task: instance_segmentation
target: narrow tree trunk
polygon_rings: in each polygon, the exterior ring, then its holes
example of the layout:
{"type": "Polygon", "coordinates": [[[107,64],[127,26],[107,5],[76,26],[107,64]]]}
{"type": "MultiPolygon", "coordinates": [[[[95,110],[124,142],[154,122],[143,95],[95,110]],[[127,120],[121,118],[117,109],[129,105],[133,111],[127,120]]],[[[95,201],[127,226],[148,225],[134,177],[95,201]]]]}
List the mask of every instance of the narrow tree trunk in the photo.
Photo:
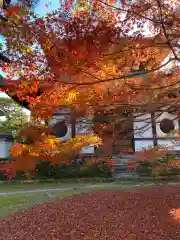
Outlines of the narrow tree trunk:
{"type": "Polygon", "coordinates": [[[71,137],[74,138],[75,138],[76,134],[76,115],[74,111],[72,109],[71,114],[71,120],[70,118],[71,126],[71,137]]]}
{"type": "Polygon", "coordinates": [[[111,159],[112,158],[113,150],[114,143],[115,139],[115,125],[113,125],[113,127],[112,134],[104,134],[102,137],[103,144],[102,149],[102,150],[99,156],[103,161],[107,161],[111,159]]]}

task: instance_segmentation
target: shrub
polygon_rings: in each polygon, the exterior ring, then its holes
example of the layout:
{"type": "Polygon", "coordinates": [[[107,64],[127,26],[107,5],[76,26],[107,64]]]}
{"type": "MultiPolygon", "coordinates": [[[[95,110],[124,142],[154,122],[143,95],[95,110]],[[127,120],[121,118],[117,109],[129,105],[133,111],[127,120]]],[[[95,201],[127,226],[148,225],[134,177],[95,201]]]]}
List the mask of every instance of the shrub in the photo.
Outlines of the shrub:
{"type": "Polygon", "coordinates": [[[55,166],[51,166],[49,162],[42,161],[42,162],[37,165],[36,174],[34,178],[37,179],[45,179],[52,178],[56,179],[61,178],[77,178],[96,177],[110,177],[111,175],[111,173],[110,172],[106,172],[100,169],[99,164],[97,164],[87,167],[82,166],[84,165],[79,165],[79,164],[72,166],[61,166],[57,165],[55,166]]]}
{"type": "MultiPolygon", "coordinates": [[[[48,179],[52,179],[73,178],[83,178],[106,177],[104,178],[109,177],[111,176],[111,172],[105,172],[103,169],[102,163],[100,164],[95,164],[88,167],[82,164],[74,164],[71,166],[62,166],[58,165],[54,166],[51,165],[50,162],[45,161],[41,161],[37,166],[36,171],[34,176],[32,176],[32,179],[38,179],[43,180],[48,179]]],[[[21,172],[17,172],[16,176],[13,180],[27,180],[27,174],[25,174],[21,172]]],[[[5,181],[8,179],[7,178],[1,170],[0,172],[0,181],[5,181]]]]}
{"type": "Polygon", "coordinates": [[[145,161],[144,163],[143,161],[140,165],[136,170],[137,173],[141,176],[151,176],[152,172],[152,165],[150,161],[145,161]]]}
{"type": "Polygon", "coordinates": [[[38,165],[37,163],[35,178],[42,179],[52,178],[52,175],[51,177],[53,169],[51,165],[50,166],[50,162],[45,161],[41,161],[38,165]]]}
{"type": "Polygon", "coordinates": [[[4,175],[4,172],[0,171],[0,181],[4,181],[8,180],[6,175],[4,175]]]}
{"type": "Polygon", "coordinates": [[[168,167],[168,162],[174,160],[175,157],[173,156],[165,156],[165,157],[161,159],[157,162],[157,167],[159,162],[159,164],[164,164],[165,168],[163,170],[163,168],[157,172],[156,168],[153,166],[152,162],[148,161],[146,161],[142,162],[138,168],[137,167],[136,172],[141,176],[158,176],[167,177],[180,175],[180,168],[172,167],[168,167]],[[155,171],[157,173],[154,175],[155,171]]]}

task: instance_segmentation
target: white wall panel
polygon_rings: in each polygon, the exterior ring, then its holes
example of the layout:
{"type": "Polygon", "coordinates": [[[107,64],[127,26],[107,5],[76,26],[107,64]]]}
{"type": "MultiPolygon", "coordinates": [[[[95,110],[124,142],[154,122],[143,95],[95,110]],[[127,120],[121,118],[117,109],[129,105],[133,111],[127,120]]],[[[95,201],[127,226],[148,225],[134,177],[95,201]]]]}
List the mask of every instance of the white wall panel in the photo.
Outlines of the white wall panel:
{"type": "MultiPolygon", "coordinates": [[[[156,125],[157,137],[163,137],[172,136],[172,137],[174,136],[175,138],[176,134],[170,134],[166,135],[168,134],[162,132],[160,128],[160,121],[161,121],[166,118],[171,120],[174,119],[173,121],[175,128],[175,130],[178,130],[179,128],[178,120],[174,118],[177,118],[177,115],[176,114],[172,114],[165,112],[166,113],[162,113],[160,117],[157,117],[155,119],[156,125]]],[[[158,116],[159,113],[156,113],[156,116],[158,116]]]]}
{"type": "Polygon", "coordinates": [[[68,129],[68,130],[65,136],[60,138],[62,141],[65,141],[70,139],[72,135],[72,132],[71,125],[67,125],[68,129]]]}
{"type": "MultiPolygon", "coordinates": [[[[91,124],[90,120],[86,121],[83,121],[83,119],[77,119],[76,122],[76,136],[79,135],[93,135],[93,131],[91,129],[91,124]]],[[[49,125],[53,125],[60,121],[66,120],[66,123],[68,127],[68,131],[66,135],[65,136],[60,138],[62,141],[66,141],[70,139],[72,135],[72,131],[70,121],[70,115],[62,116],[63,115],[57,116],[57,115],[53,117],[52,118],[49,122],[49,125]]],[[[81,153],[87,154],[94,153],[94,147],[88,146],[87,146],[82,149],[81,153]]]]}
{"type": "Polygon", "coordinates": [[[140,141],[135,141],[135,151],[138,151],[144,149],[142,148],[148,149],[149,147],[153,147],[153,140],[144,140],[140,141]]]}
{"type": "Polygon", "coordinates": [[[80,153],[85,154],[93,154],[94,152],[94,147],[91,146],[87,146],[83,148],[82,149],[80,152],[80,153]]]}
{"type": "Polygon", "coordinates": [[[168,150],[180,150],[180,146],[176,145],[174,141],[172,140],[158,140],[158,145],[167,147],[168,150]]]}
{"type": "Polygon", "coordinates": [[[6,150],[5,141],[2,139],[0,139],[0,158],[5,158],[6,156],[6,150]]]}
{"type": "Polygon", "coordinates": [[[79,135],[93,135],[92,126],[91,120],[89,118],[89,120],[81,118],[79,118],[78,120],[77,118],[76,125],[76,134],[79,135]]]}
{"type": "Polygon", "coordinates": [[[137,138],[152,138],[153,136],[152,132],[151,115],[149,114],[145,114],[139,117],[136,117],[134,120],[134,137],[137,138]]]}
{"type": "MultiPolygon", "coordinates": [[[[93,135],[93,132],[91,128],[92,125],[90,120],[86,120],[88,121],[81,119],[77,119],[76,130],[76,135],[93,135]]],[[[94,153],[94,147],[91,146],[87,146],[83,148],[81,148],[83,149],[79,152],[85,154],[89,154],[94,153]]]]}
{"type": "Polygon", "coordinates": [[[68,130],[65,136],[60,138],[62,141],[65,141],[71,138],[72,134],[71,125],[69,123],[70,116],[63,116],[59,115],[61,116],[53,116],[51,120],[48,121],[49,125],[53,125],[60,121],[66,120],[66,125],[67,123],[68,130]]]}
{"type": "Polygon", "coordinates": [[[5,158],[9,156],[9,148],[11,147],[12,143],[11,141],[7,141],[4,139],[0,139],[0,158],[5,158]]]}

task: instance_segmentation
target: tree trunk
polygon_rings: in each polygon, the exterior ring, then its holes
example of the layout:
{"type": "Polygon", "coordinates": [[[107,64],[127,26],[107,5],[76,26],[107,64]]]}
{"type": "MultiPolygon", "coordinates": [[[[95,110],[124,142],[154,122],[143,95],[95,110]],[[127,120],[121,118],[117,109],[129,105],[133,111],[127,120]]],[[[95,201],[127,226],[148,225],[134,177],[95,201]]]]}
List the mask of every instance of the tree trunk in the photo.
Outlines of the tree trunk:
{"type": "Polygon", "coordinates": [[[71,120],[70,118],[71,126],[71,137],[74,138],[75,138],[76,134],[76,115],[74,111],[72,109],[71,114],[71,120]]]}

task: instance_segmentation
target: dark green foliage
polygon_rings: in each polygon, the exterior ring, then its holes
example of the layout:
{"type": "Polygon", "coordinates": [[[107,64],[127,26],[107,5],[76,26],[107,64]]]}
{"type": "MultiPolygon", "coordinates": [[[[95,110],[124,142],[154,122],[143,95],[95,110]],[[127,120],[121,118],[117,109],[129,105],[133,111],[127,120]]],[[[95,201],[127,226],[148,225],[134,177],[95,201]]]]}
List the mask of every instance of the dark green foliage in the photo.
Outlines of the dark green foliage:
{"type": "MultiPolygon", "coordinates": [[[[36,172],[34,176],[32,174],[31,178],[34,179],[38,179],[42,180],[47,179],[54,179],[73,178],[84,178],[103,177],[111,177],[111,172],[106,172],[104,171],[102,165],[101,168],[98,164],[91,166],[87,167],[81,166],[83,165],[63,166],[51,166],[49,162],[45,161],[42,161],[37,165],[36,172]]],[[[25,174],[22,173],[18,171],[14,180],[27,180],[25,174]]],[[[4,172],[0,172],[0,181],[6,181],[7,177],[2,173],[4,172]]]]}
{"type": "Polygon", "coordinates": [[[80,165],[72,166],[51,166],[50,163],[46,162],[41,162],[41,163],[37,165],[36,175],[35,178],[40,179],[44,179],[51,178],[55,179],[60,178],[76,178],[95,177],[108,177],[112,174],[109,172],[104,172],[103,169],[102,171],[98,165],[88,166],[90,167],[84,167],[80,165]]]}
{"type": "MultiPolygon", "coordinates": [[[[138,168],[137,167],[136,171],[140,176],[152,176],[153,167],[152,162],[148,161],[144,161],[146,162],[142,162],[138,168]]],[[[175,176],[180,175],[180,168],[172,167],[167,168],[166,170],[162,171],[157,175],[161,176],[175,176]]],[[[159,163],[164,164],[168,164],[169,161],[172,161],[177,157],[173,156],[166,156],[164,157],[158,161],[159,163]]]]}
{"type": "Polygon", "coordinates": [[[28,116],[18,104],[13,100],[9,98],[1,97],[0,98],[0,109],[2,113],[3,117],[0,118],[0,133],[5,134],[12,134],[13,131],[16,131],[22,126],[26,123],[28,122],[28,116]]]}
{"type": "Polygon", "coordinates": [[[7,181],[8,180],[7,177],[7,175],[6,177],[2,171],[0,171],[0,181],[7,181]]]}
{"type": "Polygon", "coordinates": [[[21,180],[25,180],[26,179],[24,175],[25,174],[21,172],[17,172],[16,175],[15,180],[18,180],[16,181],[21,180]]]}
{"type": "Polygon", "coordinates": [[[53,169],[50,164],[50,162],[44,161],[43,163],[43,161],[39,163],[36,168],[36,173],[34,177],[35,178],[39,179],[43,179],[52,178],[53,169]]]}
{"type": "Polygon", "coordinates": [[[151,176],[152,170],[152,165],[150,161],[144,161],[146,162],[142,162],[138,168],[137,167],[136,171],[140,176],[151,176]]]}

